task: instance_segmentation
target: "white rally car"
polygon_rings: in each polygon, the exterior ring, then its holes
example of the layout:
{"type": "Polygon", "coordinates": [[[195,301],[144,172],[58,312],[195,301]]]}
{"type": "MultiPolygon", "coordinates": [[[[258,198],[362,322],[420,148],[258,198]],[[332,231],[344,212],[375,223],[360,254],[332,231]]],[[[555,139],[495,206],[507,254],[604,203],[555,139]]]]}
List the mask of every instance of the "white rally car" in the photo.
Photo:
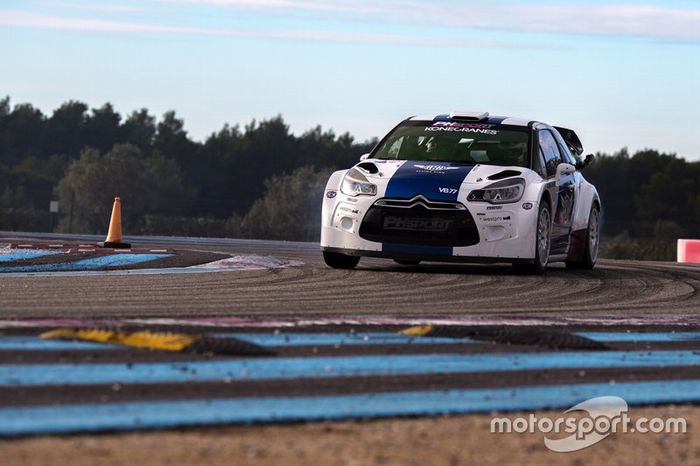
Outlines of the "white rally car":
{"type": "Polygon", "coordinates": [[[353,168],[332,173],[323,198],[321,245],[325,262],[333,268],[351,269],[357,265],[361,256],[391,258],[400,264],[413,265],[423,261],[480,262],[511,262],[516,269],[542,273],[550,262],[565,262],[569,268],[593,269],[599,251],[601,204],[596,188],[586,181],[580,172],[592,159],[579,160],[584,149],[574,131],[528,120],[490,116],[486,113],[455,112],[434,117],[412,117],[402,122],[353,168]]]}

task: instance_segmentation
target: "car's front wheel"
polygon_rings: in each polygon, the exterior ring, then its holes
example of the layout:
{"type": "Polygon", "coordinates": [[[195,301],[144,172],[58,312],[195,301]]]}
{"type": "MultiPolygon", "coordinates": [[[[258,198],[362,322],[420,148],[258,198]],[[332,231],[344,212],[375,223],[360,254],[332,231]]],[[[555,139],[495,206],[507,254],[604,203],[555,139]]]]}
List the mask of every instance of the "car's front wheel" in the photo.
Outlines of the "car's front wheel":
{"type": "Polygon", "coordinates": [[[549,204],[544,200],[540,205],[537,219],[535,235],[535,259],[529,263],[517,263],[513,264],[516,271],[526,273],[543,274],[548,266],[550,247],[552,219],[549,204]]]}
{"type": "Polygon", "coordinates": [[[361,258],[357,256],[350,256],[340,253],[333,252],[327,251],[323,251],[323,257],[326,264],[331,267],[337,269],[352,269],[357,266],[361,258]]]}

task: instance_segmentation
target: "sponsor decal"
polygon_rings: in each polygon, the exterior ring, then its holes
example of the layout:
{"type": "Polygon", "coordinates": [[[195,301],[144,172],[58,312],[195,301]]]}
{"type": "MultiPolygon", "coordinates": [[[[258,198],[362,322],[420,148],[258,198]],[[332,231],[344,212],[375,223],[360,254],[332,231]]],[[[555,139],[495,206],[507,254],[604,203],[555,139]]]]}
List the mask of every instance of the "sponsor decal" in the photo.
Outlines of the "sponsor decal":
{"type": "Polygon", "coordinates": [[[524,210],[529,210],[533,208],[533,204],[529,202],[525,202],[527,203],[523,203],[522,206],[524,210]]]}
{"type": "Polygon", "coordinates": [[[495,127],[495,124],[481,123],[459,122],[453,122],[437,121],[430,126],[435,127],[443,127],[462,128],[485,129],[491,129],[495,127]]]}
{"type": "Polygon", "coordinates": [[[332,199],[336,197],[337,195],[337,191],[329,191],[326,193],[326,197],[330,199],[332,199]]]}
{"type": "Polygon", "coordinates": [[[492,129],[494,125],[487,124],[469,123],[447,122],[435,122],[432,126],[426,127],[424,131],[431,132],[465,132],[492,135],[497,135],[499,131],[492,129]]]}
{"type": "Polygon", "coordinates": [[[503,206],[487,206],[487,210],[502,210],[503,208],[503,206]]]}
{"type": "Polygon", "coordinates": [[[461,167],[455,167],[433,164],[434,165],[429,165],[415,164],[414,166],[418,169],[417,172],[443,173],[449,170],[457,170],[461,167]]]}
{"type": "Polygon", "coordinates": [[[422,218],[393,216],[388,216],[384,218],[383,229],[394,230],[425,231],[428,232],[439,232],[448,230],[453,222],[451,219],[433,218],[422,218]]]}

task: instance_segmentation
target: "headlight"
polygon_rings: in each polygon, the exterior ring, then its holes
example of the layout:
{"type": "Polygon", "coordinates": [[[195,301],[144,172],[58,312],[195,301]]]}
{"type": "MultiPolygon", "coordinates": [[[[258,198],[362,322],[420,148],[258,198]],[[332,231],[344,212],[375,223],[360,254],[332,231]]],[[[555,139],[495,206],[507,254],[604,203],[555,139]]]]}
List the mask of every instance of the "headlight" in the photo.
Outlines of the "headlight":
{"type": "Polygon", "coordinates": [[[375,196],[377,193],[377,186],[369,181],[361,172],[354,168],[348,171],[343,180],[341,186],[341,192],[346,195],[353,196],[364,195],[375,196]]]}
{"type": "Polygon", "coordinates": [[[518,202],[522,198],[525,188],[525,180],[521,178],[515,178],[501,181],[493,184],[483,189],[471,191],[466,200],[479,202],[477,201],[489,202],[493,204],[502,204],[518,202]]]}

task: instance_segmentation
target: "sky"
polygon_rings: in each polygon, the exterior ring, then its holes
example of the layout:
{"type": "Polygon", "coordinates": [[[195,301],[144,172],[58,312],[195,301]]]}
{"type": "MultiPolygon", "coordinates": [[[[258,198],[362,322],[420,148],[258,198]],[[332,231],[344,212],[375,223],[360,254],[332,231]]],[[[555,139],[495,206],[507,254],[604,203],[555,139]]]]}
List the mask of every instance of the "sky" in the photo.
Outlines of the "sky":
{"type": "Polygon", "coordinates": [[[563,2],[551,0],[505,1],[327,0],[0,0],[0,96],[9,95],[13,104],[29,102],[49,114],[66,100],[80,100],[95,108],[110,101],[122,115],[144,107],[158,116],[171,109],[185,120],[185,128],[193,139],[202,140],[225,125],[242,125],[281,114],[297,135],[318,125],[338,133],[349,132],[360,140],[382,136],[405,117],[463,110],[534,119],[576,129],[588,152],[612,152],[626,146],[632,151],[649,147],[678,154],[691,160],[700,160],[700,0],[563,2]]]}

